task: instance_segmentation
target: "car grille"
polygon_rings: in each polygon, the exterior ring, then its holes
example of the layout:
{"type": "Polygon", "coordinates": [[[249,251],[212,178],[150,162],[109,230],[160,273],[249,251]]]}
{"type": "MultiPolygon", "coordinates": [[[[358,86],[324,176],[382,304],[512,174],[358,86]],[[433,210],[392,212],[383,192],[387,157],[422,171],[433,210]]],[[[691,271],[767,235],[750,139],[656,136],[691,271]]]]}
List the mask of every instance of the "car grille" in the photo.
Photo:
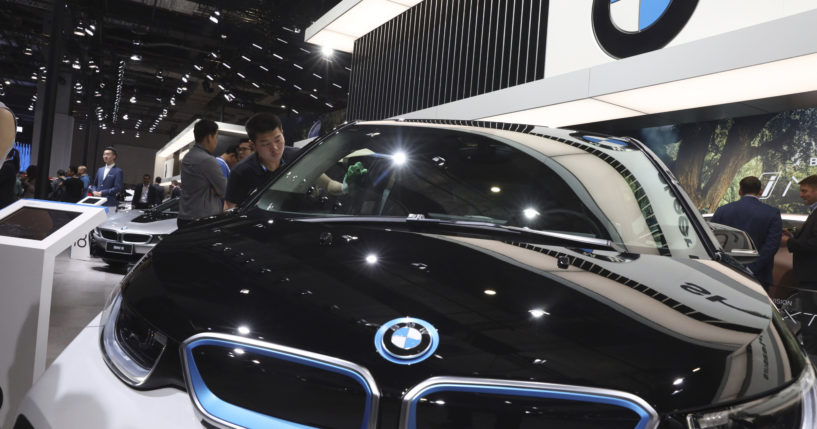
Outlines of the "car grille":
{"type": "Polygon", "coordinates": [[[218,334],[201,334],[193,337],[184,343],[183,352],[188,391],[193,396],[199,412],[209,419],[225,421],[244,427],[276,427],[294,424],[316,427],[359,429],[374,428],[376,424],[379,393],[368,371],[349,362],[300,350],[260,342],[241,337],[218,334]]]}
{"type": "Polygon", "coordinates": [[[122,234],[122,241],[132,243],[148,243],[151,239],[151,235],[143,234],[122,234]]]}
{"type": "Polygon", "coordinates": [[[640,426],[641,418],[636,412],[623,406],[601,403],[591,400],[593,396],[583,394],[570,398],[548,390],[518,389],[507,387],[497,389],[466,387],[451,385],[419,398],[402,418],[408,423],[406,428],[466,428],[481,429],[513,427],[526,428],[559,428],[594,427],[612,429],[632,429],[640,426]]]}
{"type": "Polygon", "coordinates": [[[153,237],[149,234],[119,233],[113,230],[103,229],[99,229],[100,233],[103,238],[114,241],[132,243],[146,243],[150,242],[153,237]]]}
{"type": "MultiPolygon", "coordinates": [[[[189,338],[182,346],[187,388],[200,415],[211,422],[225,422],[244,427],[256,426],[283,427],[295,426],[374,429],[378,423],[379,389],[368,370],[353,363],[327,356],[233,335],[204,333],[189,338]]],[[[399,427],[407,429],[428,428],[565,427],[600,427],[617,429],[656,428],[659,417],[651,406],[639,397],[625,392],[589,387],[522,381],[454,377],[432,377],[415,386],[402,396],[399,427]]]]}

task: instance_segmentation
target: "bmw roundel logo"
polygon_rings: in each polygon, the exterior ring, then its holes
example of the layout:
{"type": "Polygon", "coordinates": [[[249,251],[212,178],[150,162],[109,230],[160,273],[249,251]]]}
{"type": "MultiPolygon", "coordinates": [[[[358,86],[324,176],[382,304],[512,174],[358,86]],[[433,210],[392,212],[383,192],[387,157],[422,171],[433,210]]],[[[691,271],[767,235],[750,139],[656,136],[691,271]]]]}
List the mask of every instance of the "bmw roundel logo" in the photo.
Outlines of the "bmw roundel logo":
{"type": "Polygon", "coordinates": [[[691,17],[699,0],[593,0],[592,18],[595,35],[601,47],[610,55],[617,58],[625,58],[663,48],[679,34],[691,17]]]}
{"type": "Polygon", "coordinates": [[[378,330],[375,336],[375,346],[379,354],[386,359],[394,363],[408,365],[420,362],[433,355],[439,343],[439,337],[436,329],[428,322],[413,317],[405,317],[392,320],[382,325],[378,330]]]}

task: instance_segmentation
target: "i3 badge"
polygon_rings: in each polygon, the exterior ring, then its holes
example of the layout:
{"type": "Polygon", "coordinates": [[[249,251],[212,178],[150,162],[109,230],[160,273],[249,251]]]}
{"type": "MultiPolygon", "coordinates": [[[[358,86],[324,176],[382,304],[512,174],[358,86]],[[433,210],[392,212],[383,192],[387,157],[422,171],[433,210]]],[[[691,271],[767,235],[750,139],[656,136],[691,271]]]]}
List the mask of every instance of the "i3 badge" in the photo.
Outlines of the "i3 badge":
{"type": "Polygon", "coordinates": [[[594,0],[592,14],[593,29],[599,44],[609,55],[618,58],[625,58],[663,48],[679,34],[691,17],[699,0],[594,0]]]}
{"type": "Polygon", "coordinates": [[[431,356],[436,350],[439,343],[439,336],[436,329],[430,323],[416,318],[405,317],[392,320],[382,325],[378,330],[375,336],[375,346],[379,354],[389,361],[394,363],[408,365],[420,362],[431,356]]]}

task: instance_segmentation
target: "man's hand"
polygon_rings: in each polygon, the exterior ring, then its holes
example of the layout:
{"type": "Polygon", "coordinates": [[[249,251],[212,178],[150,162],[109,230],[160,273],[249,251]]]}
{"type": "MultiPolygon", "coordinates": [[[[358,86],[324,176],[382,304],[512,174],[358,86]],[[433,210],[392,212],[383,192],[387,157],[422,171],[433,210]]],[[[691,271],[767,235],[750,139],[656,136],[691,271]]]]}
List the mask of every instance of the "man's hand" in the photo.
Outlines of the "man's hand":
{"type": "Polygon", "coordinates": [[[343,193],[348,193],[353,192],[355,187],[358,186],[368,172],[361,162],[357,162],[348,168],[343,180],[342,185],[343,193]]]}
{"type": "Polygon", "coordinates": [[[786,246],[788,241],[793,235],[791,231],[789,230],[785,229],[782,231],[781,242],[781,246],[786,246]]]}
{"type": "Polygon", "coordinates": [[[94,191],[92,192],[93,196],[100,197],[102,196],[101,192],[99,191],[94,191]]]}

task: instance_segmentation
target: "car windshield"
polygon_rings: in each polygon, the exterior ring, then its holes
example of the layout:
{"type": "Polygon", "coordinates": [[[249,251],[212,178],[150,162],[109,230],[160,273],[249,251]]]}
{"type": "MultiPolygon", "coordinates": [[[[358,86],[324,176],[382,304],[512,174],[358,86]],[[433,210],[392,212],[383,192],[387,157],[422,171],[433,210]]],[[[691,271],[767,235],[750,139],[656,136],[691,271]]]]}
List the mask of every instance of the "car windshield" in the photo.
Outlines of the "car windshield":
{"type": "Polygon", "coordinates": [[[164,202],[150,209],[151,210],[157,212],[171,214],[178,214],[179,204],[179,198],[175,198],[164,202]]]}
{"type": "Polygon", "coordinates": [[[563,138],[499,130],[424,124],[409,126],[384,123],[369,123],[350,126],[311,147],[309,151],[273,182],[262,194],[256,206],[264,210],[295,215],[332,216],[420,217],[455,222],[479,222],[609,240],[625,247],[629,252],[709,258],[682,207],[645,154],[623,142],[601,141],[595,138],[577,139],[562,130],[549,130],[564,133],[563,138]]]}

